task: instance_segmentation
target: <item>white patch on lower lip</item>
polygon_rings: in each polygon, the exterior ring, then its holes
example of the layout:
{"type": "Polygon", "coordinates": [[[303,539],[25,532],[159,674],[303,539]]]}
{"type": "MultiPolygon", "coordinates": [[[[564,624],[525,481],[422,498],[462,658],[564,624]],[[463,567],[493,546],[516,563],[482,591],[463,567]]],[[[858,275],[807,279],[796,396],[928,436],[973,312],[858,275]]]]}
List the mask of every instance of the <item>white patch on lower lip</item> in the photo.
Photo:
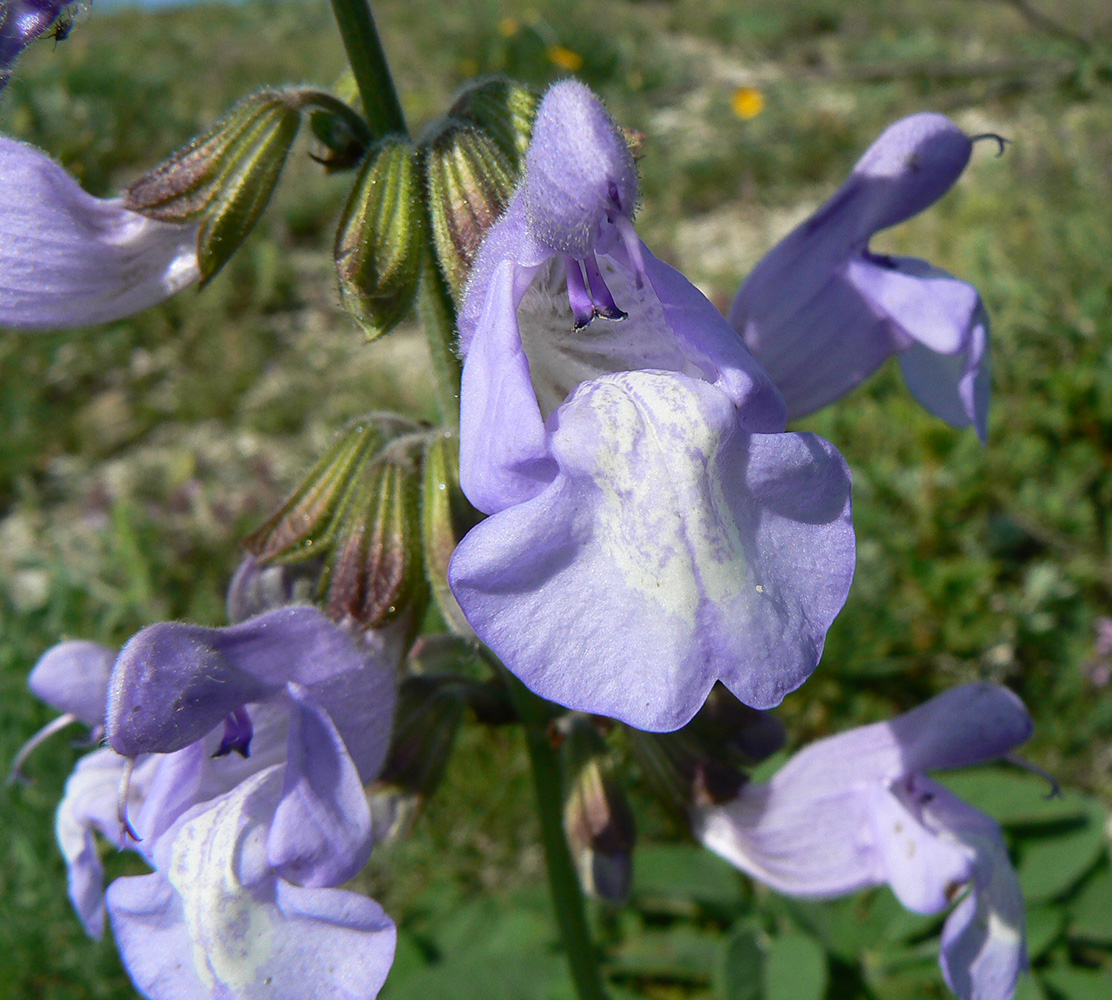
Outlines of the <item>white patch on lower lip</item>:
{"type": "Polygon", "coordinates": [[[597,380],[584,388],[573,409],[586,406],[597,433],[598,447],[588,471],[602,497],[594,535],[631,590],[672,614],[694,623],[704,600],[717,604],[740,597],[747,581],[744,546],[718,476],[717,457],[723,434],[720,418],[707,410],[704,394],[694,390],[689,381],[662,373],[636,372],[597,380]]]}

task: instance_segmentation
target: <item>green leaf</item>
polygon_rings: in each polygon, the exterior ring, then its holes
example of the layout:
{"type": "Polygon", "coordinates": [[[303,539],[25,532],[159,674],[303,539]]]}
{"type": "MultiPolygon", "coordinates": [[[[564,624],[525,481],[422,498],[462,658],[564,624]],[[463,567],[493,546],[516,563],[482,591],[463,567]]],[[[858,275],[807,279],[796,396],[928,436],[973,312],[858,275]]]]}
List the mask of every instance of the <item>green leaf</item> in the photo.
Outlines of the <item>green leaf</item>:
{"type": "Polygon", "coordinates": [[[747,921],[734,929],[722,943],[714,970],[713,983],[715,1000],[761,1000],[764,977],[764,956],[758,940],[758,932],[751,922],[747,921]]]}
{"type": "Polygon", "coordinates": [[[1041,971],[1041,976],[1054,992],[1063,1000],[1107,1000],[1112,994],[1112,973],[1106,970],[1101,971],[1063,967],[1053,967],[1041,971]]]}
{"type": "Polygon", "coordinates": [[[1030,974],[1020,975],[1020,977],[1013,1000],[1047,1000],[1047,993],[1037,976],[1030,974]]]}
{"type": "Polygon", "coordinates": [[[1069,919],[1068,936],[1073,939],[1102,944],[1112,944],[1112,869],[1104,867],[1086,882],[1077,896],[1068,906],[1069,919]]]}
{"type": "Polygon", "coordinates": [[[745,900],[740,879],[736,869],[705,849],[689,845],[652,845],[638,849],[634,867],[633,897],[643,909],[657,909],[672,913],[691,913],[700,906],[736,913],[744,908],[745,900]]]}
{"type": "Polygon", "coordinates": [[[1085,818],[1094,800],[1074,789],[1065,789],[1058,795],[1050,796],[1047,781],[1034,775],[990,768],[977,768],[940,776],[939,781],[965,801],[995,818],[1001,825],[1007,827],[1060,822],[1085,818]]]}
{"type": "Polygon", "coordinates": [[[1084,817],[1068,824],[1040,829],[1037,836],[1026,836],[1020,841],[1018,872],[1027,904],[1056,898],[1076,884],[1107,849],[1104,828],[1105,818],[1103,810],[1094,802],[1086,801],[1084,817]]]}
{"type": "Polygon", "coordinates": [[[768,1000],[821,1000],[826,990],[828,975],[826,956],[821,947],[812,939],[800,933],[790,932],[774,939],[768,950],[765,966],[765,994],[768,1000]]]}
{"type": "Polygon", "coordinates": [[[1058,939],[1062,932],[1066,915],[1061,906],[1043,905],[1029,907],[1026,914],[1027,936],[1027,946],[1029,958],[1033,961],[1045,953],[1058,939]]]}
{"type": "Polygon", "coordinates": [[[613,952],[607,970],[610,974],[641,979],[659,979],[676,982],[705,983],[710,979],[719,946],[718,935],[697,930],[686,924],[678,923],[666,931],[648,930],[636,937],[629,939],[613,952]]]}

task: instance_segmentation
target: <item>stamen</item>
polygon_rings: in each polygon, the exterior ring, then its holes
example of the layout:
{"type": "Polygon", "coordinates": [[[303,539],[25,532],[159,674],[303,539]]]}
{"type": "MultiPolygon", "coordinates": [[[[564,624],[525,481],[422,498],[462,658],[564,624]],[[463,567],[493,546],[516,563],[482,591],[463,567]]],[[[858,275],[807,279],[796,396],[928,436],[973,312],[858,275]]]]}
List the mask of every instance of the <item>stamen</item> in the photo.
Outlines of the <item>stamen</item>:
{"type": "Polygon", "coordinates": [[[617,320],[626,318],[627,314],[617,306],[599,268],[596,256],[592,253],[583,263],[584,268],[591,295],[597,315],[610,320],[617,320]]]}
{"type": "Polygon", "coordinates": [[[245,707],[240,706],[226,716],[224,724],[225,728],[220,745],[212,756],[217,759],[234,751],[244,758],[248,758],[250,745],[253,734],[253,726],[249,715],[245,707]]]}
{"type": "Polygon", "coordinates": [[[1045,797],[1049,799],[1061,796],[1061,789],[1059,783],[1049,772],[1037,765],[1015,754],[1008,754],[1003,757],[1004,761],[1046,780],[1050,786],[1050,790],[1045,797]]]}
{"type": "Polygon", "coordinates": [[[635,278],[636,287],[640,290],[643,286],[646,274],[640,241],[636,234],[631,220],[627,215],[619,213],[612,217],[611,221],[617,229],[620,237],[630,259],[635,278]]]}
{"type": "Polygon", "coordinates": [[[567,279],[567,288],[569,301],[575,320],[575,329],[580,329],[589,324],[594,317],[595,313],[594,303],[587,288],[579,261],[571,256],[564,256],[567,279]]]}
{"type": "Polygon", "coordinates": [[[1007,145],[1012,141],[995,133],[983,133],[972,137],[970,141],[974,144],[979,141],[988,140],[993,140],[998,144],[997,157],[1002,156],[1007,145]]]}
{"type": "Polygon", "coordinates": [[[54,719],[41,728],[22,745],[17,754],[6,782],[9,786],[17,782],[24,783],[30,783],[31,779],[23,774],[23,766],[32,753],[41,745],[54,735],[78,720],[76,716],[71,713],[66,713],[54,719]]]}
{"type": "Polygon", "coordinates": [[[130,783],[135,764],[135,758],[128,758],[120,783],[117,802],[117,817],[121,830],[119,849],[124,850],[127,845],[127,837],[130,836],[135,842],[140,842],[142,838],[137,834],[128,817],[128,800],[130,789],[130,783]]]}

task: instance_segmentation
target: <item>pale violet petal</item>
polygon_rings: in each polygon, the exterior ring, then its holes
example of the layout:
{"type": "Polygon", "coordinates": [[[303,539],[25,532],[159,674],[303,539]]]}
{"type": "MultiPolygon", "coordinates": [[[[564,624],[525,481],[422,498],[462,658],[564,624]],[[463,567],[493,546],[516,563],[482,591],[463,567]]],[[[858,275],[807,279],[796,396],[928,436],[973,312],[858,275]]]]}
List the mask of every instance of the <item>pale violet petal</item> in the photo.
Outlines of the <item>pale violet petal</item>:
{"type": "MultiPolygon", "coordinates": [[[[55,835],[67,867],[69,897],[90,937],[100,938],[104,927],[103,870],[95,836],[99,833],[115,846],[136,846],[134,841],[126,838],[118,817],[120,789],[128,761],[109,749],[101,749],[82,757],[67,780],[64,792],[55,815],[55,835]]],[[[129,811],[138,810],[153,774],[154,763],[150,758],[137,762],[131,777],[127,805],[129,811]]]]}
{"type": "Polygon", "coordinates": [[[288,756],[281,799],[274,814],[267,840],[268,861],[283,880],[302,886],[335,886],[354,878],[367,862],[372,844],[371,814],[360,778],[330,717],[308,700],[305,690],[290,684],[292,705],[288,756]]]}
{"type": "Polygon", "coordinates": [[[1019,880],[1008,856],[1002,833],[996,822],[932,781],[934,796],[923,808],[924,819],[964,846],[973,858],[973,879],[969,894],[948,918],[942,932],[940,961],[947,983],[961,1000],[1011,1000],[1019,976],[1028,966],[1025,933],[1025,910],[1019,880]]]}
{"type": "Polygon", "coordinates": [[[39,659],[28,678],[28,685],[36,696],[62,713],[69,713],[89,727],[101,726],[104,721],[110,672],[116,657],[116,651],[100,644],[86,641],[61,642],[50,649],[39,659]]]}
{"type": "Polygon", "coordinates": [[[737,799],[727,805],[694,809],[691,818],[694,835],[701,843],[760,882],[787,894],[818,898],[839,896],[884,882],[885,870],[875,844],[867,789],[833,788],[828,795],[816,788],[800,791],[789,786],[745,786],[737,799]]]}
{"type": "Polygon", "coordinates": [[[884,866],[886,880],[901,903],[908,909],[918,913],[933,914],[949,906],[955,893],[971,878],[973,868],[971,853],[958,841],[925,822],[920,813],[919,797],[933,795],[933,784],[913,777],[892,783],[888,788],[876,782],[869,789],[870,815],[879,856],[884,866]]]}
{"type": "Polygon", "coordinates": [[[199,280],[196,225],[175,225],[152,220],[124,208],[119,200],[101,200],[88,195],[62,168],[37,148],[0,136],[0,328],[47,329],[103,323],[146,309],[199,280]]]}
{"type": "Polygon", "coordinates": [[[309,690],[315,703],[325,710],[341,733],[361,774],[370,781],[384,760],[393,705],[396,666],[404,652],[404,622],[357,638],[312,606],[282,607],[228,628],[214,629],[180,623],[160,623],[143,629],[125,645],[113,669],[107,715],[107,738],[116,751],[131,756],[144,752],[168,753],[185,747],[208,734],[230,712],[246,704],[274,698],[286,702],[286,684],[292,680],[309,690]]]}
{"type": "Polygon", "coordinates": [[[536,495],[553,474],[552,462],[547,454],[543,419],[530,379],[529,362],[522,347],[516,312],[519,299],[532,276],[507,260],[493,274],[485,292],[485,305],[464,362],[461,390],[460,427],[460,484],[471,503],[485,513],[492,513],[536,495]]]}
{"type": "Polygon", "coordinates": [[[814,670],[825,630],[847,592],[854,562],[848,477],[840,457],[824,442],[800,435],[745,435],[729,398],[706,382],[664,372],[626,372],[584,383],[551,420],[551,451],[561,471],[542,494],[483,521],[461,543],[452,562],[453,589],[475,630],[529,686],[548,699],[654,730],[674,729],[690,720],[719,676],[738,697],[757,708],[775,704],[814,670]]]}
{"type": "Polygon", "coordinates": [[[956,355],[938,354],[918,343],[899,355],[901,371],[907,388],[923,407],[956,428],[973,425],[983,444],[987,439],[987,422],[991,386],[987,313],[981,308],[970,330],[968,344],[962,352],[956,355]]]}
{"type": "Polygon", "coordinates": [[[232,1000],[299,1000],[310,994],[322,1000],[354,1000],[376,996],[392,960],[395,938],[394,927],[375,902],[341,889],[293,887],[276,877],[266,860],[267,827],[282,792],[283,770],[279,765],[248,778],[228,794],[194,809],[160,839],[156,858],[159,870],[145,886],[111,887],[107,903],[124,961],[140,989],[152,996],[165,987],[167,996],[232,1000]]]}

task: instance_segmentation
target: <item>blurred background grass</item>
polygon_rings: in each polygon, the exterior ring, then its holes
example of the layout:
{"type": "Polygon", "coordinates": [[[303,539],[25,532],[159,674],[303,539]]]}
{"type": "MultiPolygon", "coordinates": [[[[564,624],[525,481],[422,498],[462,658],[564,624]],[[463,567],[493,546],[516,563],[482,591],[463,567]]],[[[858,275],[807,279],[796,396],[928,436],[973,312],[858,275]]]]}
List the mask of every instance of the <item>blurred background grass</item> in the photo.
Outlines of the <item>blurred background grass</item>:
{"type": "MultiPolygon", "coordinates": [[[[1028,702],[1039,724],[1028,754],[1071,787],[1061,804],[1046,807],[1032,784],[991,775],[969,793],[1006,821],[1032,904],[1032,956],[1039,974],[1022,995],[1069,1000],[1112,996],[1112,888],[1105,821],[1112,796],[1112,662],[1096,642],[1096,623],[1112,613],[1112,100],[1112,8],[1100,0],[1057,0],[1048,25],[1008,0],[844,1],[608,0],[522,4],[381,0],[374,5],[413,126],[429,121],[469,76],[504,71],[540,86],[571,69],[603,94],[619,122],[644,132],[642,237],[723,306],[760,255],[835,189],[862,150],[893,118],[918,110],[945,110],[970,132],[997,131],[1014,141],[1001,159],[981,145],[958,186],[927,214],[878,239],[873,248],[922,256],[979,286],[993,320],[993,405],[988,448],[919,411],[891,366],[860,391],[804,423],[842,449],[854,473],[860,568],[817,675],[780,710],[795,744],[907,708],[946,686],[979,677],[1010,685],[1028,702]]],[[[347,180],[323,175],[299,147],[262,225],[213,284],[132,319],[89,331],[0,335],[0,763],[50,715],[24,691],[26,673],[43,650],[63,636],[118,643],[150,620],[175,616],[218,625],[238,542],[347,418],[385,406],[432,418],[434,408],[421,339],[411,326],[366,347],[339,309],[328,249],[347,180]]],[[[0,104],[0,130],[48,149],[94,193],[108,196],[187,139],[251,88],[293,81],[327,85],[343,71],[342,50],[324,3],[256,0],[167,10],[95,9],[62,44],[33,45],[0,104]]],[[[886,890],[818,909],[758,894],[708,855],[675,843],[679,831],[644,809],[635,906],[597,915],[614,981],[643,997],[945,997],[935,960],[937,921],[905,917],[886,890]]],[[[367,881],[405,930],[390,991],[393,998],[480,995],[512,999],[568,996],[554,947],[522,753],[510,734],[466,733],[443,788],[406,842],[376,853],[367,881]],[[533,964],[520,977],[511,972],[524,952],[533,964]]],[[[88,943],[65,902],[63,866],[52,841],[52,810],[78,751],[58,739],[31,760],[36,783],[7,790],[0,813],[0,998],[131,997],[110,942],[88,943]]],[[[110,856],[109,873],[139,870],[132,860],[110,856]]]]}

